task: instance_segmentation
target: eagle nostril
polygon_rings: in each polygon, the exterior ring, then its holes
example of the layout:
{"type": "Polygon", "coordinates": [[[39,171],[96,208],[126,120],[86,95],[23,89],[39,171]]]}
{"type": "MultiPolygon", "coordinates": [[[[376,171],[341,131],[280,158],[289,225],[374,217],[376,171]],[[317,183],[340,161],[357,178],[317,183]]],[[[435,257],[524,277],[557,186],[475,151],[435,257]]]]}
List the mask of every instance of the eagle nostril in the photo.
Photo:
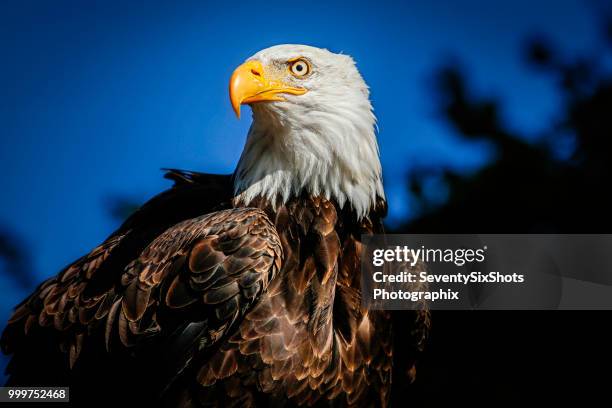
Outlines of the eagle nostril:
{"type": "Polygon", "coordinates": [[[256,76],[260,77],[261,75],[261,73],[255,69],[251,69],[251,73],[256,76]]]}

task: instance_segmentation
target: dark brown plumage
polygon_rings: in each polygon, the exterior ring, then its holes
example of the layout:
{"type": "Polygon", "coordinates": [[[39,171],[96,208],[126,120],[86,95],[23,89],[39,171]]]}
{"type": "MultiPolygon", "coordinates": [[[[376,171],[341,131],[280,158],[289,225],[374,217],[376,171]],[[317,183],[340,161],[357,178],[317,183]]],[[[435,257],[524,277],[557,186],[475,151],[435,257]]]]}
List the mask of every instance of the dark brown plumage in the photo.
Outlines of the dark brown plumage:
{"type": "MultiPolygon", "coordinates": [[[[148,202],[101,245],[41,285],[28,299],[18,306],[2,336],[2,350],[12,355],[8,385],[70,385],[74,402],[90,404],[116,402],[119,394],[123,403],[194,407],[201,406],[331,405],[336,406],[384,406],[388,404],[393,364],[392,318],[389,312],[368,311],[361,308],[360,277],[361,235],[381,232],[386,208],[384,201],[360,222],[349,208],[340,209],[335,203],[320,197],[301,196],[275,208],[262,199],[242,208],[232,205],[232,178],[171,170],[166,176],[175,181],[174,187],[148,202]]],[[[400,367],[409,372],[429,326],[427,312],[404,313],[400,318],[412,327],[400,367]]]]}

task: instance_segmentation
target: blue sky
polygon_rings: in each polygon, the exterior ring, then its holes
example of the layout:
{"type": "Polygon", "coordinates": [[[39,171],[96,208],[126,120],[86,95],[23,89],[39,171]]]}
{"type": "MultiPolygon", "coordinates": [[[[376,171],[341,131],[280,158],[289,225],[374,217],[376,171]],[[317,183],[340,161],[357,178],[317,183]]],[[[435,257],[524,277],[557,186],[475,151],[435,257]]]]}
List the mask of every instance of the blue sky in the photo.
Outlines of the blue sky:
{"type": "MultiPolygon", "coordinates": [[[[520,57],[523,40],[535,32],[546,36],[570,53],[595,51],[599,42],[595,2],[569,1],[463,1],[345,2],[317,1],[299,2],[268,0],[264,2],[89,2],[47,1],[3,1],[0,5],[0,149],[2,196],[0,203],[0,226],[19,235],[28,244],[36,274],[46,278],[105,238],[117,225],[105,208],[110,196],[124,196],[141,201],[169,185],[161,176],[160,167],[175,167],[210,172],[231,172],[236,164],[249,124],[249,114],[239,121],[234,117],[227,97],[227,83],[232,70],[247,57],[264,47],[281,43],[306,43],[353,55],[370,87],[380,129],[379,138],[387,192],[393,220],[410,213],[410,204],[402,181],[407,171],[418,165],[449,166],[470,171],[490,159],[485,145],[461,142],[439,116],[431,89],[434,70],[450,58],[460,62],[479,95],[496,95],[505,101],[504,119],[509,126],[534,135],[555,117],[558,101],[554,83],[527,68],[520,57]]],[[[3,292],[0,317],[4,321],[10,305],[23,295],[5,276],[0,275],[3,292]]]]}

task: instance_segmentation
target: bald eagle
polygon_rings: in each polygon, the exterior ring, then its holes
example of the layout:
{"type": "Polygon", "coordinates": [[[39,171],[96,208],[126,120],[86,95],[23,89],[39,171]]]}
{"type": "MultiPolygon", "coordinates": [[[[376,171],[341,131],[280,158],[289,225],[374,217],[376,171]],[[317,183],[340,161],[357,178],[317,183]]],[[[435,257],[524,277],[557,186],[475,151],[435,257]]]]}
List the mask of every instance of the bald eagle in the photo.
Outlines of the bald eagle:
{"type": "MultiPolygon", "coordinates": [[[[279,45],[258,52],[235,70],[229,84],[231,105],[239,117],[241,104],[251,104],[253,119],[236,171],[229,176],[170,170],[164,175],[175,184],[146,203],[100,245],[39,286],[14,312],[1,338],[2,351],[12,356],[7,370],[9,386],[71,386],[71,400],[78,405],[128,404],[182,407],[217,406],[387,406],[394,366],[413,374],[415,351],[421,347],[430,321],[426,311],[402,315],[401,328],[410,335],[398,343],[392,329],[391,313],[364,309],[361,304],[360,261],[363,234],[382,233],[386,208],[376,136],[376,128],[368,88],[351,57],[304,45],[279,45]],[[394,343],[404,361],[394,361],[394,343]]],[[[406,377],[395,375],[401,386],[406,377]]]]}

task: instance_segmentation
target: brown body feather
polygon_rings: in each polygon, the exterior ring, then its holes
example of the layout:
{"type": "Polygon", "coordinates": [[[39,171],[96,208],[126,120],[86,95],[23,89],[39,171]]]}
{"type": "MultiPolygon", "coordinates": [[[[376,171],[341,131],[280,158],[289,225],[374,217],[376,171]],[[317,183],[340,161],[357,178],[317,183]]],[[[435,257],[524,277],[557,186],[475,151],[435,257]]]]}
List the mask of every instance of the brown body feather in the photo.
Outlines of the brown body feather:
{"type": "MultiPolygon", "coordinates": [[[[174,187],[150,201],[99,247],[41,285],[28,299],[18,306],[2,337],[2,351],[14,355],[8,369],[10,385],[73,385],[75,401],[86,401],[90,392],[106,387],[121,387],[133,393],[124,402],[157,403],[168,406],[283,406],[288,405],[387,406],[391,384],[393,339],[390,313],[363,310],[360,298],[360,235],[381,232],[385,206],[384,201],[360,222],[349,209],[341,209],[325,198],[302,196],[276,208],[261,199],[242,209],[231,205],[231,177],[172,171],[166,175],[177,182],[174,187]]],[[[416,313],[411,348],[420,349],[429,324],[427,313],[416,313]]],[[[102,394],[94,402],[106,400],[102,394]]]]}

